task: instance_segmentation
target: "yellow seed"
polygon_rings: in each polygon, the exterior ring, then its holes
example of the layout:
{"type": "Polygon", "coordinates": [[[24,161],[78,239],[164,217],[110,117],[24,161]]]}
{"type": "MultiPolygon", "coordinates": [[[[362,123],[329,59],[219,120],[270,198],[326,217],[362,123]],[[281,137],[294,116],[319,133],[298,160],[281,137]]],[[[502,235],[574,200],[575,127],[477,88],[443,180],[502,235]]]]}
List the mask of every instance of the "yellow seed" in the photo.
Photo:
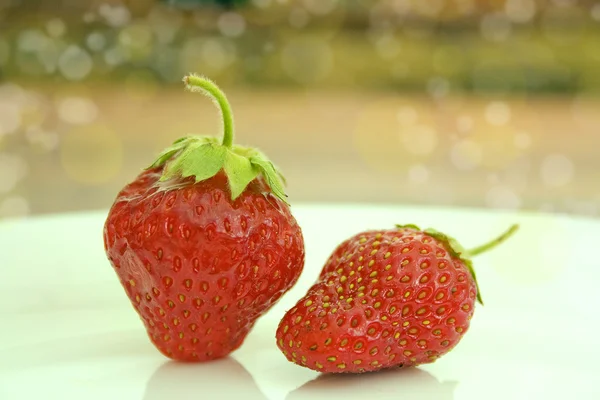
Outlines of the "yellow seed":
{"type": "Polygon", "coordinates": [[[332,308],[330,312],[332,313],[330,314],[335,314],[336,313],[338,309],[336,308],[332,308]]]}
{"type": "Polygon", "coordinates": [[[309,307],[310,306],[314,303],[310,300],[308,300],[305,302],[305,306],[309,307]]]}
{"type": "Polygon", "coordinates": [[[405,283],[409,281],[410,279],[411,278],[407,275],[405,275],[401,278],[401,282],[405,283]]]}
{"type": "Polygon", "coordinates": [[[406,291],[404,295],[405,298],[408,298],[411,294],[411,292],[410,291],[406,291]]]}
{"type": "Polygon", "coordinates": [[[403,325],[405,327],[409,325],[409,323],[410,322],[407,321],[403,322],[402,326],[403,325]]]}
{"type": "Polygon", "coordinates": [[[425,275],[421,277],[420,282],[423,283],[427,282],[429,279],[430,278],[426,275],[425,275]]]}
{"type": "Polygon", "coordinates": [[[407,344],[407,340],[403,339],[404,340],[401,340],[397,343],[401,346],[405,346],[407,344]]]}
{"type": "Polygon", "coordinates": [[[373,249],[370,253],[371,256],[377,253],[379,251],[377,249],[373,249]]]}
{"type": "Polygon", "coordinates": [[[362,360],[358,359],[356,360],[355,360],[352,362],[356,365],[360,365],[362,362],[362,360]]]}
{"type": "Polygon", "coordinates": [[[411,250],[407,247],[406,247],[402,249],[402,253],[406,253],[410,251],[411,250]]]}
{"type": "Polygon", "coordinates": [[[362,262],[364,259],[363,255],[362,257],[361,255],[358,260],[360,262],[362,262]]]}
{"type": "Polygon", "coordinates": [[[455,322],[455,318],[449,318],[448,321],[449,324],[454,324],[455,322]]]}
{"type": "Polygon", "coordinates": [[[302,316],[298,316],[298,318],[297,316],[294,322],[296,323],[296,324],[300,322],[302,320],[302,316]]]}
{"type": "Polygon", "coordinates": [[[406,350],[402,353],[406,356],[408,356],[412,355],[412,352],[410,350],[406,350]]]}
{"type": "Polygon", "coordinates": [[[470,309],[470,306],[468,304],[464,304],[462,307],[462,309],[466,311],[470,309]]]}
{"type": "Polygon", "coordinates": [[[421,299],[425,298],[427,293],[425,291],[421,291],[418,296],[419,299],[421,299]]]}
{"type": "Polygon", "coordinates": [[[384,259],[386,259],[390,257],[391,256],[391,252],[387,252],[384,256],[384,259]]]}
{"type": "Polygon", "coordinates": [[[381,304],[381,302],[377,302],[372,306],[376,309],[380,308],[381,304]]]}
{"type": "Polygon", "coordinates": [[[316,362],[315,365],[319,368],[323,368],[323,365],[318,362],[316,362]]]}
{"type": "Polygon", "coordinates": [[[372,247],[376,247],[380,245],[381,243],[381,242],[377,240],[372,243],[372,247]]]}
{"type": "Polygon", "coordinates": [[[340,344],[342,347],[347,345],[348,341],[348,339],[344,338],[341,342],[340,344]]]}
{"type": "Polygon", "coordinates": [[[410,260],[406,259],[401,262],[401,266],[405,266],[410,262],[408,261],[410,260]]]}
{"type": "Polygon", "coordinates": [[[391,306],[389,311],[391,314],[395,313],[395,312],[397,308],[395,306],[391,306]]]}
{"type": "Polygon", "coordinates": [[[353,298],[351,297],[346,300],[347,303],[351,303],[353,300],[353,298]]]}
{"type": "Polygon", "coordinates": [[[379,292],[379,290],[377,289],[373,289],[371,293],[372,296],[376,296],[379,292]]]}
{"type": "Polygon", "coordinates": [[[346,364],[342,363],[340,364],[339,364],[336,366],[340,369],[344,369],[346,368],[346,364]]]}
{"type": "Polygon", "coordinates": [[[331,344],[332,340],[331,338],[327,338],[325,341],[325,345],[327,345],[331,344]]]}
{"type": "Polygon", "coordinates": [[[430,323],[430,321],[428,320],[424,320],[423,323],[423,325],[429,325],[430,323]]]}
{"type": "Polygon", "coordinates": [[[326,302],[324,303],[323,304],[323,308],[328,308],[330,307],[330,303],[326,302]]]}
{"type": "Polygon", "coordinates": [[[371,361],[370,365],[375,366],[377,366],[379,364],[377,360],[376,360],[372,362],[371,361]]]}
{"type": "Polygon", "coordinates": [[[341,286],[337,288],[337,293],[341,293],[339,294],[343,293],[343,289],[341,286]]]}
{"type": "Polygon", "coordinates": [[[361,242],[361,244],[366,242],[367,240],[365,237],[361,237],[359,241],[360,244],[361,242]]]}
{"type": "Polygon", "coordinates": [[[387,271],[391,269],[392,265],[391,267],[391,264],[389,264],[385,266],[385,270],[387,271]]]}
{"type": "Polygon", "coordinates": [[[132,278],[129,282],[131,286],[135,287],[136,284],[134,280],[132,278]]]}
{"type": "Polygon", "coordinates": [[[373,271],[369,276],[372,278],[376,276],[377,276],[378,272],[377,271],[373,271]]]}
{"type": "Polygon", "coordinates": [[[400,332],[397,332],[394,336],[395,339],[398,339],[400,336],[400,332]]]}
{"type": "Polygon", "coordinates": [[[420,268],[423,269],[425,269],[429,267],[429,264],[426,262],[424,262],[420,264],[420,268]]]}
{"type": "Polygon", "coordinates": [[[350,271],[349,276],[351,276],[355,275],[355,271],[350,271]]]}
{"type": "Polygon", "coordinates": [[[347,278],[346,276],[341,276],[340,281],[341,282],[343,283],[346,282],[347,278]]]}
{"type": "Polygon", "coordinates": [[[336,361],[337,358],[335,356],[331,356],[327,358],[327,361],[333,362],[336,361]]]}
{"type": "Polygon", "coordinates": [[[387,321],[388,317],[387,319],[387,316],[384,315],[380,317],[381,320],[386,321],[387,321]]]}
{"type": "Polygon", "coordinates": [[[454,330],[458,333],[462,333],[464,329],[462,327],[458,327],[454,330]]]}
{"type": "Polygon", "coordinates": [[[343,268],[339,268],[337,271],[338,274],[341,274],[343,272],[343,268]]]}
{"type": "Polygon", "coordinates": [[[425,313],[426,312],[426,308],[424,307],[420,308],[419,311],[418,309],[416,313],[418,314],[416,315],[421,315],[425,313]]]}
{"type": "Polygon", "coordinates": [[[368,264],[369,267],[372,267],[375,263],[374,259],[373,261],[372,259],[368,264]]]}

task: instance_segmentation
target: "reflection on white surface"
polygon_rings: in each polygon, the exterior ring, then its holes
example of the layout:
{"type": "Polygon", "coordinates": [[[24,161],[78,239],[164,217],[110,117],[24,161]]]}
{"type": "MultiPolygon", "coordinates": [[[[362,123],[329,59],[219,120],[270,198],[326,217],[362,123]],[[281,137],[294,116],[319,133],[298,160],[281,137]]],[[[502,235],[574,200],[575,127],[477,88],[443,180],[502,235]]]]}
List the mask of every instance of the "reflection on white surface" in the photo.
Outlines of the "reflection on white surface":
{"type": "Polygon", "coordinates": [[[266,315],[259,320],[242,347],[229,358],[201,365],[172,363],[164,358],[151,344],[104,255],[101,233],[106,212],[0,221],[0,387],[0,400],[187,400],[355,400],[536,400],[541,399],[600,400],[599,370],[600,346],[596,345],[595,333],[600,330],[599,300],[597,286],[600,276],[598,259],[593,253],[600,236],[600,221],[560,216],[448,209],[371,206],[302,206],[293,207],[306,238],[307,256],[305,270],[295,287],[266,315]],[[413,222],[450,232],[469,246],[515,222],[522,224],[517,235],[498,250],[475,260],[478,276],[487,305],[476,310],[469,332],[457,348],[436,363],[413,369],[383,371],[377,374],[320,376],[315,372],[288,362],[276,346],[274,334],[280,318],[312,284],[333,247],[348,236],[349,232],[388,226],[396,222],[413,222]]]}
{"type": "Polygon", "coordinates": [[[334,399],[355,400],[364,400],[367,393],[369,397],[379,400],[397,399],[416,400],[453,400],[456,382],[440,382],[427,372],[418,368],[410,368],[406,369],[393,369],[359,375],[345,374],[324,374],[293,391],[287,396],[285,400],[330,400],[334,399]]]}
{"type": "Polygon", "coordinates": [[[197,400],[204,399],[208,400],[219,399],[269,400],[260,390],[249,372],[235,359],[229,357],[208,363],[200,364],[181,363],[169,361],[159,367],[148,382],[143,400],[197,400]]]}

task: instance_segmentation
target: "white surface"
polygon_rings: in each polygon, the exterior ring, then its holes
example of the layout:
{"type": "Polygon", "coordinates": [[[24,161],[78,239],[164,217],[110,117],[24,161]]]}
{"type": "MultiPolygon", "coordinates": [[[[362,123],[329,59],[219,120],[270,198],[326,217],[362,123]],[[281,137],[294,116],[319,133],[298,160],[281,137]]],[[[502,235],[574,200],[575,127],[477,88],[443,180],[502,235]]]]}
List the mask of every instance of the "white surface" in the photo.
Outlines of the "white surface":
{"type": "Polygon", "coordinates": [[[597,286],[600,282],[600,221],[545,215],[531,215],[448,209],[340,205],[334,206],[303,205],[292,208],[304,232],[307,256],[305,271],[297,285],[269,314],[261,319],[240,349],[230,359],[202,365],[185,365],[169,362],[153,348],[105,257],[102,244],[102,229],[105,213],[63,215],[0,223],[0,400],[23,399],[109,399],[113,400],[228,399],[262,400],[337,399],[477,400],[508,399],[599,399],[600,318],[597,286]],[[275,345],[274,333],[279,319],[311,285],[330,252],[341,240],[364,229],[392,227],[396,223],[415,223],[425,227],[434,227],[457,237],[468,248],[500,233],[513,221],[522,224],[517,235],[498,249],[474,261],[486,305],[476,309],[471,328],[457,348],[436,362],[413,371],[395,371],[358,376],[326,376],[314,381],[319,374],[287,362],[275,345]]]}

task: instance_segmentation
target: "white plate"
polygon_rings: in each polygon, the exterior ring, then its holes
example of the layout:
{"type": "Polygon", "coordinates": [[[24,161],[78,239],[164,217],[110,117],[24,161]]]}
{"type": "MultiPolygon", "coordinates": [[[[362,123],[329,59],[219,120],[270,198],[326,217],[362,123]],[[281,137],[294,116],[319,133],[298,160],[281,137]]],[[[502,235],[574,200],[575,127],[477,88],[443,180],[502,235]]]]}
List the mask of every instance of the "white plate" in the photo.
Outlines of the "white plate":
{"type": "Polygon", "coordinates": [[[0,223],[0,399],[110,399],[143,400],[194,399],[296,400],[303,399],[446,399],[469,400],[514,399],[599,399],[600,317],[597,285],[600,281],[600,221],[546,215],[516,214],[470,210],[342,205],[303,205],[292,208],[304,231],[307,256],[305,271],[295,288],[258,323],[241,348],[228,359],[200,365],[180,364],[166,360],[149,342],[140,321],[129,304],[102,250],[102,228],[105,212],[52,216],[0,223]],[[435,363],[411,370],[397,370],[358,376],[322,375],[287,362],[275,345],[274,332],[280,317],[313,282],[323,263],[336,244],[359,230],[390,227],[397,223],[416,223],[424,227],[432,226],[455,236],[468,248],[496,235],[515,221],[522,225],[517,235],[501,247],[474,261],[486,306],[477,308],[470,330],[456,349],[435,363]]]}

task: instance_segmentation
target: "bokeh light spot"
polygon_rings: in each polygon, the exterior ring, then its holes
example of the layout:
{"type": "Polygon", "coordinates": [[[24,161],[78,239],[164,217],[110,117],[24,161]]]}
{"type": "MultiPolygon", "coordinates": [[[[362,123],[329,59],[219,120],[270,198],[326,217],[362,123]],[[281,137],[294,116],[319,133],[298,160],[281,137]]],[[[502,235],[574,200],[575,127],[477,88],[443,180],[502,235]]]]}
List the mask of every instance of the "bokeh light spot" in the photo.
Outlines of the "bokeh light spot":
{"type": "Polygon", "coordinates": [[[246,28],[246,23],[244,17],[237,13],[233,12],[227,12],[220,15],[218,21],[218,25],[219,29],[223,35],[230,37],[236,37],[241,36],[244,32],[246,28]]]}
{"type": "Polygon", "coordinates": [[[60,56],[58,60],[58,67],[63,76],[67,79],[75,81],[84,79],[91,71],[93,66],[93,61],[89,53],[80,47],[75,45],[71,45],[65,49],[65,50],[60,56]]]}
{"type": "Polygon", "coordinates": [[[409,181],[414,183],[421,184],[426,183],[429,179],[429,174],[430,176],[429,170],[426,166],[419,164],[413,165],[409,168],[408,173],[408,177],[409,181]]]}
{"type": "Polygon", "coordinates": [[[532,139],[530,134],[526,132],[517,132],[514,137],[514,143],[517,148],[523,150],[527,149],[531,146],[532,142],[532,139]]]}
{"type": "Polygon", "coordinates": [[[545,185],[553,187],[558,187],[566,185],[573,179],[575,167],[570,158],[562,154],[552,154],[547,156],[542,160],[540,171],[542,181],[545,185]]]}
{"type": "Polygon", "coordinates": [[[402,127],[400,135],[403,144],[407,151],[416,155],[427,155],[432,153],[435,149],[438,143],[438,139],[437,132],[432,127],[424,125],[416,125],[409,127],[402,127]]]}
{"type": "Polygon", "coordinates": [[[472,170],[479,166],[482,162],[483,152],[480,145],[472,140],[467,139],[463,139],[454,144],[450,150],[450,159],[453,165],[458,169],[463,171],[472,170]]]}
{"type": "Polygon", "coordinates": [[[497,185],[490,188],[487,192],[485,198],[486,204],[488,207],[500,209],[517,209],[521,207],[521,200],[518,194],[511,187],[503,185],[497,185]]]}
{"type": "Polygon", "coordinates": [[[504,125],[510,122],[511,116],[511,111],[507,103],[498,101],[489,103],[486,107],[485,112],[485,117],[488,122],[493,125],[500,126],[504,125]]]}
{"type": "Polygon", "coordinates": [[[94,121],[98,115],[98,108],[92,99],[81,97],[69,97],[62,99],[58,102],[57,107],[59,117],[65,122],[72,124],[88,124],[94,121]]]}

